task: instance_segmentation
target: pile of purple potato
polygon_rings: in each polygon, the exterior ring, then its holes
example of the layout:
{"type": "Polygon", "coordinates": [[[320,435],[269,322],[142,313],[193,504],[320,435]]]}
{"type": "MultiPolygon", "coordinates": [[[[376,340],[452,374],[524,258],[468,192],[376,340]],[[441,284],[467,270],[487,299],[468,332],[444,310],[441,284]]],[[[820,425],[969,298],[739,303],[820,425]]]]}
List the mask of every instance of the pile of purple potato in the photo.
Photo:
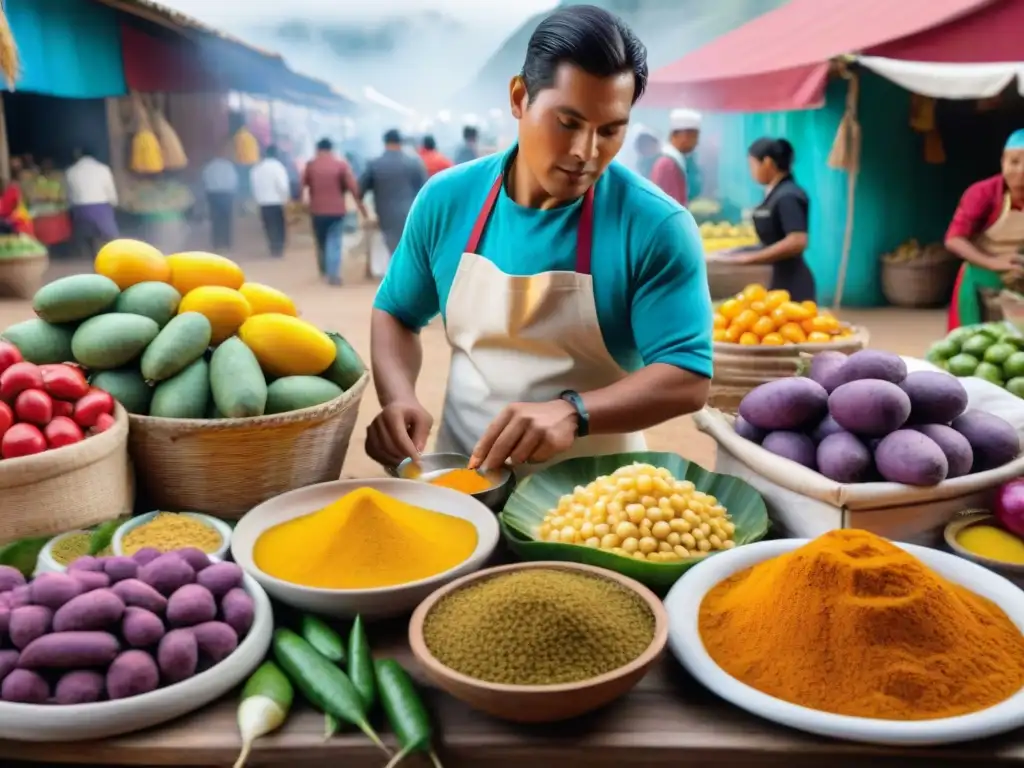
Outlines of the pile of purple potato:
{"type": "Polygon", "coordinates": [[[72,562],[66,573],[44,573],[27,582],[18,570],[0,565],[0,699],[6,702],[70,705],[128,698],[185,680],[228,657],[252,626],[255,604],[243,587],[243,571],[233,563],[211,561],[204,552],[194,548],[165,553],[147,547],[133,556],[83,557],[72,562]]]}
{"type": "Polygon", "coordinates": [[[776,380],[759,386],[743,398],[735,424],[737,434],[760,445],[772,453],[798,463],[840,483],[862,483],[882,480],[916,486],[933,486],[945,480],[1002,466],[1020,455],[1021,446],[1017,431],[1007,421],[984,411],[968,410],[968,395],[960,380],[943,372],[927,371],[908,373],[905,363],[898,355],[876,350],[862,350],[848,356],[838,351],[824,351],[813,358],[808,376],[776,380]]]}

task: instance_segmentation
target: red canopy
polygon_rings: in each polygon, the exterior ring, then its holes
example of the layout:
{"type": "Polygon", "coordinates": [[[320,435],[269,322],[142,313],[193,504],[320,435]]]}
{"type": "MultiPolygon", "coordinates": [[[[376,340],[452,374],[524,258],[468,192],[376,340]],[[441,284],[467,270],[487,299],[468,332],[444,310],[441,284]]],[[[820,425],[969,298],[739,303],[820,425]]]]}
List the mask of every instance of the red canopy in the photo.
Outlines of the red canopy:
{"type": "Polygon", "coordinates": [[[894,58],[943,62],[1020,61],[1024,47],[1019,38],[1024,20],[1024,3],[1019,0],[794,0],[750,22],[652,74],[644,100],[644,106],[684,106],[717,111],[773,111],[822,107],[831,60],[840,55],[863,53],[894,58]]]}

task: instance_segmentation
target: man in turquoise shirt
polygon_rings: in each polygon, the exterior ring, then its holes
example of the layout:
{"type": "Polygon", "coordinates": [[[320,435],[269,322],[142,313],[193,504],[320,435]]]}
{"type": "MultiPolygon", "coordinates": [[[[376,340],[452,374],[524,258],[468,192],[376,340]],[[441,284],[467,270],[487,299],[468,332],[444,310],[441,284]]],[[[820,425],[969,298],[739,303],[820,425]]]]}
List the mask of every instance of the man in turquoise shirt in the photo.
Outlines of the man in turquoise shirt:
{"type": "Polygon", "coordinates": [[[631,108],[642,93],[647,75],[646,49],[620,19],[594,6],[567,6],[546,18],[532,35],[523,69],[510,83],[511,112],[519,124],[518,144],[506,151],[437,174],[420,192],[373,308],[371,349],[374,377],[382,409],[368,430],[367,454],[388,466],[423,451],[434,420],[416,399],[415,382],[423,359],[418,332],[440,312],[453,352],[447,399],[438,438],[438,450],[454,450],[471,456],[470,466],[524,465],[563,457],[643,449],[641,430],[704,406],[712,372],[711,309],[700,237],[692,216],[650,183],[612,160],[625,139],[631,108]]]}

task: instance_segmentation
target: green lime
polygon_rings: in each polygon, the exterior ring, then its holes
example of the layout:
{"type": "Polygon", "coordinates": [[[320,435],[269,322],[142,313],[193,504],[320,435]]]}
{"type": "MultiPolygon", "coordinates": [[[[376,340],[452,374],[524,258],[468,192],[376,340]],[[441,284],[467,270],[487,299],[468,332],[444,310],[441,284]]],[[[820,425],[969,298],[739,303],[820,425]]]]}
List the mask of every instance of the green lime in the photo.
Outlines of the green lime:
{"type": "Polygon", "coordinates": [[[983,360],[998,366],[1002,366],[1013,354],[1017,353],[1016,347],[1010,344],[1000,341],[988,348],[984,353],[983,360]]]}
{"type": "Polygon", "coordinates": [[[1003,323],[988,323],[981,326],[980,331],[997,339],[1001,339],[1011,332],[1009,328],[1003,323]]]}
{"type": "Polygon", "coordinates": [[[926,359],[930,362],[937,364],[942,361],[945,361],[959,353],[959,349],[958,345],[948,339],[944,339],[934,343],[927,352],[926,359]]]}
{"type": "Polygon", "coordinates": [[[972,355],[980,359],[986,350],[995,343],[995,339],[987,334],[981,333],[977,333],[965,340],[961,347],[961,352],[972,355]]]}
{"type": "Polygon", "coordinates": [[[1024,398],[1024,376],[1018,376],[1008,380],[1006,383],[1005,388],[1011,393],[1021,398],[1024,398]]]}
{"type": "Polygon", "coordinates": [[[978,358],[968,354],[960,353],[947,360],[947,370],[955,376],[962,377],[972,376],[977,368],[979,364],[978,358]]]}
{"type": "Polygon", "coordinates": [[[949,333],[945,340],[957,346],[958,349],[967,339],[974,335],[976,329],[972,327],[961,327],[949,333]]]}
{"type": "Polygon", "coordinates": [[[998,366],[987,362],[980,362],[974,372],[974,376],[998,385],[1003,386],[1004,382],[1002,369],[998,366]]]}
{"type": "Polygon", "coordinates": [[[1017,351],[1006,360],[1002,365],[1005,376],[1010,379],[1024,376],[1024,351],[1017,351]]]}

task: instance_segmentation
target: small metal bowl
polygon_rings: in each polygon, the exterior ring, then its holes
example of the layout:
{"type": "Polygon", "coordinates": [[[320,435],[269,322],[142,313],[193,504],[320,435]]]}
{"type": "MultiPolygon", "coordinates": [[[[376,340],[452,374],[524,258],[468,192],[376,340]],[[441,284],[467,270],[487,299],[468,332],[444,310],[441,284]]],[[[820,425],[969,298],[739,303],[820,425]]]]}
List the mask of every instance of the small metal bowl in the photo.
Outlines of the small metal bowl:
{"type": "Polygon", "coordinates": [[[1001,575],[1018,586],[1024,588],[1024,565],[1009,563],[979,555],[963,547],[957,540],[959,533],[970,526],[983,523],[996,524],[994,516],[986,512],[976,512],[959,516],[947,525],[944,532],[944,538],[948,547],[957,555],[987,568],[1001,575]]]}
{"type": "MultiPolygon", "coordinates": [[[[469,457],[458,453],[425,453],[416,461],[410,458],[405,459],[395,468],[388,470],[396,478],[427,482],[450,470],[467,468],[469,457]]],[[[491,482],[491,488],[470,495],[494,511],[501,511],[514,489],[513,474],[506,466],[496,470],[488,470],[482,474],[491,482]]]]}

